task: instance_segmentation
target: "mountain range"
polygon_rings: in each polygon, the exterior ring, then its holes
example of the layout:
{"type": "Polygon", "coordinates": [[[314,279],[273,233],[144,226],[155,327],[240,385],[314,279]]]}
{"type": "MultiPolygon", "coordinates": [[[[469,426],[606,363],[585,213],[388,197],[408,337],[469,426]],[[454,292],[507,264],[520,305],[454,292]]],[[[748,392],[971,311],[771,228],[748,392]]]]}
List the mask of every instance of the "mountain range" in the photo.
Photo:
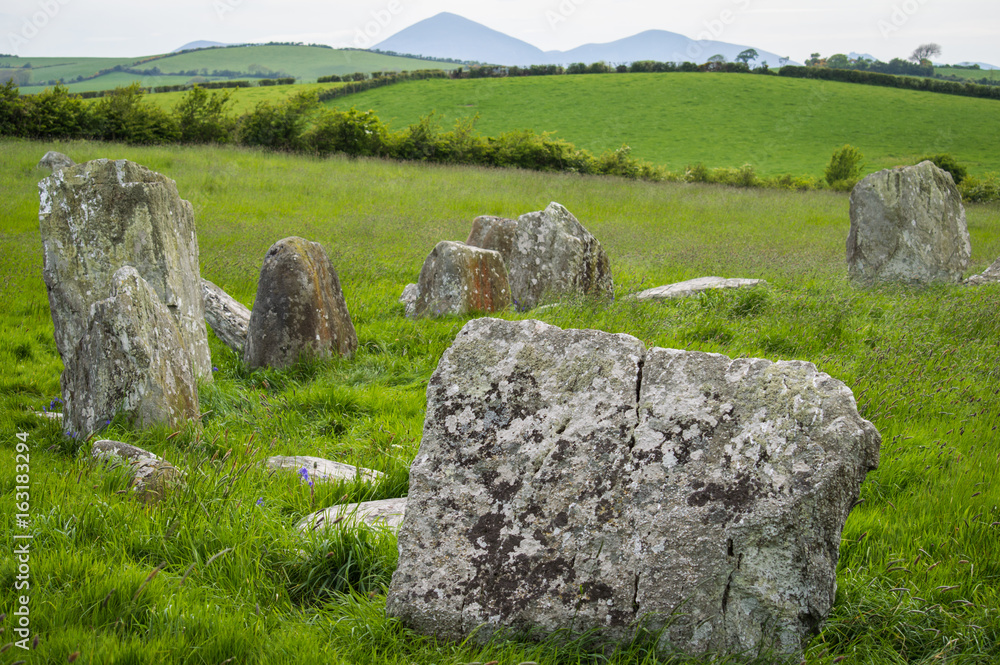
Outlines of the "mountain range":
{"type": "MultiPolygon", "coordinates": [[[[716,41],[697,41],[676,33],[660,30],[648,30],[630,37],[607,43],[585,45],[566,51],[544,51],[531,44],[452,13],[444,12],[419,22],[393,35],[375,46],[377,50],[436,58],[447,58],[492,64],[524,66],[532,65],[606,62],[612,65],[642,60],[703,63],[713,56],[721,55],[730,61],[750,46],[716,41]]],[[[750,64],[760,65],[765,62],[774,67],[793,63],[775,53],[757,48],[758,58],[750,64]]]]}

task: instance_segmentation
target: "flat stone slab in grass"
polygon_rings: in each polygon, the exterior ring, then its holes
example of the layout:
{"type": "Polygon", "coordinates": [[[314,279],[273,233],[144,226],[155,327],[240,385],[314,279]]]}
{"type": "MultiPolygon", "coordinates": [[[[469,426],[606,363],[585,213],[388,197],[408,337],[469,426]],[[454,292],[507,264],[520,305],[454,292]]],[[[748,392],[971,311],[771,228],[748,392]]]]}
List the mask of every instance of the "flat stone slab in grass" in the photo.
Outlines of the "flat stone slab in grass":
{"type": "Polygon", "coordinates": [[[112,440],[98,440],[92,445],[91,456],[95,459],[102,460],[117,464],[128,464],[133,475],[132,489],[140,500],[150,502],[162,499],[170,488],[183,480],[184,473],[155,454],[130,444],[112,440]]]}
{"type": "Polygon", "coordinates": [[[268,467],[276,469],[285,469],[297,471],[303,468],[307,469],[310,478],[327,481],[352,481],[359,477],[370,482],[374,482],[384,477],[382,472],[358,467],[328,460],[322,458],[306,456],[275,456],[268,458],[266,463],[268,467]]]}
{"type": "Polygon", "coordinates": [[[232,350],[241,355],[246,343],[250,318],[251,314],[250,309],[238,302],[222,289],[210,281],[201,279],[206,321],[218,338],[232,350]]]}
{"type": "Polygon", "coordinates": [[[326,528],[340,524],[349,524],[363,522],[372,526],[384,526],[394,531],[398,530],[404,519],[407,503],[407,497],[376,501],[336,505],[303,518],[296,527],[303,531],[308,531],[326,528]]]}
{"type": "Polygon", "coordinates": [[[983,273],[969,277],[964,283],[969,286],[978,286],[986,284],[991,284],[1000,282],[1000,257],[995,262],[988,267],[983,273]]]}
{"type": "Polygon", "coordinates": [[[586,632],[609,642],[631,640],[640,624],[654,632],[665,627],[661,643],[692,654],[710,651],[796,653],[827,617],[834,601],[841,532],[867,472],[877,466],[880,437],[873,425],[859,417],[852,391],[808,362],[781,362],[657,348],[647,349],[636,337],[590,330],[563,330],[540,322],[481,319],[469,322],[443,356],[429,383],[423,439],[411,468],[408,504],[398,538],[400,555],[387,597],[387,613],[420,632],[452,640],[486,640],[499,628],[541,637],[567,630],[567,638],[586,632]]]}
{"type": "Polygon", "coordinates": [[[756,286],[767,286],[767,281],[755,279],[732,278],[728,279],[714,276],[697,278],[664,286],[652,288],[630,296],[629,299],[644,300],[662,300],[689,297],[712,289],[727,289],[746,288],[756,286]]]}

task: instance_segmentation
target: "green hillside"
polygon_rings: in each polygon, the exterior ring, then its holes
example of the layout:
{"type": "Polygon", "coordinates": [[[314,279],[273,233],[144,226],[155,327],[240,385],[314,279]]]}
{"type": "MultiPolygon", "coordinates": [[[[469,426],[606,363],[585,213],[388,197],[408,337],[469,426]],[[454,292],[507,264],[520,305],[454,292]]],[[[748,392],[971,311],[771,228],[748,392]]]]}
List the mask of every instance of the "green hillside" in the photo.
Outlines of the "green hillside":
{"type": "Polygon", "coordinates": [[[955,76],[961,78],[977,81],[984,78],[992,81],[996,81],[1000,82],[1000,70],[969,69],[949,67],[935,67],[935,74],[946,76],[955,76]]]}
{"type": "MultiPolygon", "coordinates": [[[[47,82],[62,80],[72,92],[109,89],[139,81],[143,86],[186,84],[194,78],[213,80],[212,71],[219,70],[247,73],[256,71],[279,72],[306,82],[314,81],[320,76],[379,71],[396,71],[426,69],[450,69],[456,66],[447,63],[386,55],[351,49],[337,50],[328,48],[305,46],[262,45],[198,50],[160,56],[146,56],[134,58],[34,58],[0,57],[0,79],[8,78],[9,74],[30,64],[28,84],[21,86],[22,93],[40,92],[47,82]],[[111,72],[94,79],[74,82],[77,77],[90,77],[105,69],[111,69],[118,66],[146,71],[157,67],[160,73],[146,76],[121,72],[111,72]]],[[[246,76],[224,76],[223,78],[246,78],[246,76]]]]}
{"type": "Polygon", "coordinates": [[[564,76],[506,79],[436,80],[412,82],[357,94],[330,102],[331,107],[372,109],[394,129],[403,128],[434,110],[448,127],[457,118],[479,116],[477,131],[488,136],[523,128],[550,132],[594,153],[629,145],[634,155],[677,171],[700,161],[710,167],[732,167],[751,162],[764,176],[785,173],[821,175],[834,149],[849,143],[861,149],[868,161],[868,171],[909,163],[929,153],[951,152],[974,173],[1000,171],[1000,102],[987,100],[835,82],[727,74],[669,73],[564,76]]]}

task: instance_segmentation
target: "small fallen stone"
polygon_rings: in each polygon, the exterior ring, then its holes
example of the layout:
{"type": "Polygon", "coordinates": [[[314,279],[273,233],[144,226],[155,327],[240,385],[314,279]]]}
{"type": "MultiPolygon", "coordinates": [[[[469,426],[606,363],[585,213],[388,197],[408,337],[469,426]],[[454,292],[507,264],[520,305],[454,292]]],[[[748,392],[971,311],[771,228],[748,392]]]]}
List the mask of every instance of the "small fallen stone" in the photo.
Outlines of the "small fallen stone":
{"type": "Polygon", "coordinates": [[[218,286],[208,280],[202,279],[201,281],[206,321],[218,338],[234,351],[242,355],[247,338],[249,324],[251,313],[250,309],[240,303],[218,286]]]}
{"type": "Polygon", "coordinates": [[[1000,282],[1000,258],[991,265],[981,274],[970,277],[965,281],[965,285],[970,286],[978,286],[1000,282]]]}
{"type": "Polygon", "coordinates": [[[33,413],[39,418],[55,420],[61,421],[63,418],[63,414],[60,412],[52,412],[48,411],[38,412],[37,411],[33,413]]]}
{"type": "Polygon", "coordinates": [[[93,443],[91,455],[94,459],[106,461],[115,465],[126,464],[130,466],[133,475],[131,487],[137,498],[147,503],[152,503],[163,499],[171,487],[183,481],[184,473],[165,460],[150,452],[136,446],[113,440],[100,440],[93,443]]]}
{"type": "Polygon", "coordinates": [[[310,531],[328,527],[343,523],[354,524],[362,522],[372,526],[382,526],[397,532],[405,517],[407,498],[400,498],[358,503],[342,504],[330,507],[312,514],[302,519],[296,527],[302,531],[310,531]]]}
{"type": "Polygon", "coordinates": [[[47,151],[35,167],[37,168],[46,168],[55,171],[68,167],[73,166],[77,163],[66,155],[56,151],[47,151]]]}
{"type": "Polygon", "coordinates": [[[352,481],[359,477],[370,482],[378,481],[385,476],[382,472],[332,461],[322,458],[306,456],[272,456],[266,462],[267,466],[274,469],[286,469],[296,471],[306,467],[310,479],[332,482],[339,481],[352,481]]]}
{"type": "Polygon", "coordinates": [[[760,285],[764,286],[768,285],[764,280],[754,279],[732,278],[728,279],[715,276],[697,278],[673,284],[653,288],[628,296],[627,298],[641,301],[674,299],[692,296],[712,289],[727,289],[746,288],[760,285]]]}
{"type": "Polygon", "coordinates": [[[405,287],[399,299],[399,302],[405,305],[405,316],[408,318],[414,318],[416,313],[416,304],[420,293],[418,285],[410,283],[405,287]]]}

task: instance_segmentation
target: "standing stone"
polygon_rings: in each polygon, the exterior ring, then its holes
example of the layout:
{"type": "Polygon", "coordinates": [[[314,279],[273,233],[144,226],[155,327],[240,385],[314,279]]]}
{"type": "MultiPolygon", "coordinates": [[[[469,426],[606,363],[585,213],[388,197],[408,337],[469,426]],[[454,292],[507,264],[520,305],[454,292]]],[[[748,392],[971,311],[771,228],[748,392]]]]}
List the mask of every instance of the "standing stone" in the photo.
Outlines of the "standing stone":
{"type": "Polygon", "coordinates": [[[154,291],[175,320],[196,377],[211,382],[212,375],[201,290],[197,239],[191,203],[180,199],[174,180],[127,160],[100,159],[56,171],[40,183],[40,223],[43,246],[43,269],[55,331],[55,340],[65,365],[73,365],[73,352],[90,323],[91,305],[108,297],[114,272],[126,265],[133,266],[154,291]]]}
{"type": "Polygon", "coordinates": [[[333,354],[346,355],[354,352],[359,344],[341,288],[338,276],[322,246],[298,237],[289,237],[277,242],[268,250],[261,270],[256,297],[250,318],[243,360],[251,369],[261,367],[285,368],[305,357],[328,357],[333,354]]]}
{"type": "Polygon", "coordinates": [[[518,224],[516,220],[493,216],[480,216],[475,219],[469,236],[465,244],[472,246],[499,252],[507,265],[510,262],[514,245],[514,239],[518,224]]]}
{"type": "Polygon", "coordinates": [[[102,427],[118,414],[123,414],[131,424],[142,428],[162,424],[179,428],[189,419],[199,419],[198,395],[195,376],[176,321],[151,287],[132,266],[125,266],[112,276],[110,297],[93,305],[90,323],[67,362],[63,375],[63,392],[65,399],[64,428],[76,436],[85,438],[102,427]]]}
{"type": "Polygon", "coordinates": [[[555,298],[565,295],[584,295],[596,297],[613,297],[614,291],[609,259],[600,244],[565,207],[552,202],[544,211],[525,214],[519,218],[514,236],[510,259],[507,265],[512,295],[516,305],[521,311],[535,308],[544,298],[555,298]]]}
{"type": "Polygon", "coordinates": [[[562,629],[576,634],[591,630],[606,640],[630,640],[640,622],[653,631],[670,624],[661,639],[684,651],[774,649],[794,653],[827,615],[832,604],[841,530],[867,471],[877,464],[880,435],[859,416],[850,390],[809,363],[727,358],[713,354],[644,348],[637,338],[594,331],[563,330],[535,321],[479,320],[469,322],[443,357],[430,382],[423,440],[411,469],[408,505],[399,536],[400,559],[387,596],[387,611],[419,631],[448,639],[487,638],[500,627],[544,637],[562,629]]]}
{"type": "Polygon", "coordinates": [[[486,250],[456,242],[443,241],[438,244],[425,261],[418,280],[418,290],[414,308],[414,316],[418,318],[454,314],[460,315],[475,312],[496,312],[508,308],[511,303],[510,289],[503,259],[498,252],[486,250]]]}
{"type": "Polygon", "coordinates": [[[215,284],[207,280],[201,280],[206,322],[211,326],[217,337],[231,349],[242,355],[246,341],[251,311],[215,284]]]}
{"type": "Polygon", "coordinates": [[[62,153],[55,151],[48,151],[39,161],[36,168],[47,168],[53,171],[53,172],[76,164],[74,160],[62,153]]]}
{"type": "Polygon", "coordinates": [[[863,283],[882,282],[898,282],[916,284],[943,282],[959,283],[968,267],[971,249],[965,214],[960,195],[950,175],[928,160],[917,165],[884,170],[866,177],[854,189],[851,195],[851,225],[847,243],[847,260],[850,279],[863,283]]]}

